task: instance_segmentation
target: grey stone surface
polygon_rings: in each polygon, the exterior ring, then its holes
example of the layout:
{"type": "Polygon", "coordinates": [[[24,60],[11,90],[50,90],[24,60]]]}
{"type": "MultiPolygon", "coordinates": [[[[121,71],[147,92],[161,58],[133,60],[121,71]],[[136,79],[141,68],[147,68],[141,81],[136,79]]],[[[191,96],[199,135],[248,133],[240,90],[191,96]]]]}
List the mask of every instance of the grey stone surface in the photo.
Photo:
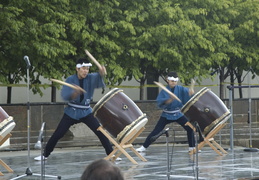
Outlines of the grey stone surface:
{"type": "MultiPolygon", "coordinates": [[[[135,154],[130,151],[126,151],[138,162],[138,166],[133,164],[123,155],[121,155],[122,161],[116,162],[116,165],[122,170],[126,180],[164,180],[168,179],[167,173],[172,180],[188,180],[192,179],[207,180],[228,180],[259,179],[259,159],[258,152],[245,152],[243,147],[236,147],[232,150],[227,150],[228,154],[220,156],[213,150],[209,146],[205,146],[200,154],[188,155],[188,147],[185,145],[181,145],[169,144],[169,151],[168,153],[166,144],[154,144],[149,147],[146,152],[141,154],[149,161],[143,163],[135,154]],[[166,165],[169,161],[169,166],[166,165]],[[168,171],[168,166],[170,170],[168,171]]],[[[89,147],[85,148],[66,148],[62,149],[56,148],[50,157],[45,161],[45,165],[41,167],[41,163],[32,159],[34,157],[40,154],[40,150],[30,150],[30,160],[28,164],[28,151],[1,151],[1,159],[5,161],[14,171],[14,173],[8,173],[1,165],[0,169],[5,175],[0,177],[0,180],[6,180],[26,175],[23,179],[41,179],[41,168],[43,167],[46,176],[50,175],[55,177],[50,178],[43,176],[44,179],[57,179],[57,176],[61,176],[61,179],[68,180],[78,180],[87,165],[97,159],[104,158],[105,154],[102,147],[89,147]],[[27,177],[26,171],[29,166],[33,174],[28,176],[27,177]]]]}

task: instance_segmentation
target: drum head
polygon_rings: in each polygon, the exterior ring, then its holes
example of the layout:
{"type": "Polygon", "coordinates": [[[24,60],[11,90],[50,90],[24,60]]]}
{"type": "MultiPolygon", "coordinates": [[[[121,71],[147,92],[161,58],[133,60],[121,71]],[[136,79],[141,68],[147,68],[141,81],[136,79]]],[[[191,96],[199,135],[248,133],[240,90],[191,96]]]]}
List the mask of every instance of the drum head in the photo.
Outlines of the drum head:
{"type": "Polygon", "coordinates": [[[212,122],[210,126],[211,127],[205,127],[209,130],[204,129],[206,130],[203,132],[207,133],[205,135],[205,137],[211,132],[213,132],[217,127],[218,129],[218,126],[223,124],[227,122],[226,121],[230,118],[231,115],[230,112],[226,114],[223,118],[224,119],[222,119],[217,122],[212,122]]]}
{"type": "Polygon", "coordinates": [[[148,119],[147,119],[145,114],[142,115],[144,116],[142,116],[138,119],[133,122],[129,125],[125,127],[123,131],[120,132],[122,133],[119,133],[117,137],[117,141],[120,142],[125,138],[128,137],[130,139],[136,134],[132,132],[135,131],[136,133],[144,127],[148,121],[148,119]],[[127,136],[131,135],[131,137],[129,137],[127,136]]]}
{"type": "Polygon", "coordinates": [[[0,136],[4,137],[12,131],[16,124],[13,119],[13,117],[9,116],[9,118],[4,120],[1,124],[0,122],[0,136]]]}

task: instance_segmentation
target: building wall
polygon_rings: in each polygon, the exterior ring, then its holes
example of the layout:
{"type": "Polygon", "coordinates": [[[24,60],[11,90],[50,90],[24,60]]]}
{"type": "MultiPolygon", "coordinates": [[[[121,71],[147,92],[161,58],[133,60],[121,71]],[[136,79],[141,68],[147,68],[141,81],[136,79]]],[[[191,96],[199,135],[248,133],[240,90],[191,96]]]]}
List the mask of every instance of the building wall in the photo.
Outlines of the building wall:
{"type": "MultiPolygon", "coordinates": [[[[30,89],[29,92],[29,98],[27,95],[27,90],[28,92],[27,86],[25,82],[21,82],[21,84],[12,88],[12,103],[24,103],[28,101],[28,97],[30,102],[40,102],[38,103],[47,102],[51,102],[51,88],[49,87],[45,89],[41,88],[43,93],[43,97],[38,94],[34,94],[30,89]],[[22,88],[21,85],[25,85],[22,88]]],[[[116,88],[115,87],[123,89],[124,93],[128,95],[133,101],[140,100],[140,96],[139,83],[133,79],[133,80],[124,82],[118,86],[110,87],[106,87],[104,93],[102,93],[103,89],[97,89],[94,94],[93,101],[97,101],[112,88],[116,88]]],[[[201,84],[196,83],[195,88],[196,93],[204,87],[209,87],[215,94],[219,96],[219,83],[217,74],[209,79],[203,79],[201,84]]],[[[259,93],[258,88],[244,88],[241,90],[243,93],[243,98],[259,98],[259,93]]],[[[257,77],[254,79],[248,78],[252,75],[249,76],[249,72],[243,81],[243,85],[247,85],[249,84],[252,86],[259,86],[259,80],[257,77]]],[[[7,99],[7,88],[4,86],[0,86],[0,104],[6,103],[7,99]]],[[[225,99],[228,99],[229,95],[229,89],[226,87],[229,86],[230,81],[226,79],[224,86],[225,99]]],[[[60,87],[56,93],[56,98],[57,98],[56,102],[64,102],[60,96],[60,87]]],[[[50,85],[51,81],[45,79],[41,79],[42,84],[46,84],[50,85]]],[[[239,98],[239,94],[238,89],[234,89],[235,98],[239,98]]],[[[147,87],[144,90],[144,100],[147,100],[147,87]]],[[[160,77],[159,81],[166,84],[160,77]]],[[[181,85],[181,82],[178,83],[181,85]]]]}

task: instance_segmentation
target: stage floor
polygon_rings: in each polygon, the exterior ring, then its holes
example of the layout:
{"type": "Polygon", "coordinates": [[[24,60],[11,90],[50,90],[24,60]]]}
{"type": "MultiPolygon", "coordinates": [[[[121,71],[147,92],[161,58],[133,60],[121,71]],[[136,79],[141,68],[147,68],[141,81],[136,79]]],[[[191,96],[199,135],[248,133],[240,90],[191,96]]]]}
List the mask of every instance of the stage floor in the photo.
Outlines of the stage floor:
{"type": "MultiPolygon", "coordinates": [[[[191,179],[208,180],[230,180],[259,179],[259,157],[258,152],[254,152],[244,151],[245,148],[241,147],[236,147],[232,150],[227,150],[228,154],[221,156],[214,151],[209,146],[205,146],[200,154],[188,155],[188,149],[186,145],[169,145],[169,153],[167,153],[167,147],[165,143],[161,145],[151,145],[146,152],[142,154],[148,161],[143,163],[133,152],[127,151],[139,164],[137,165],[132,164],[124,155],[121,155],[122,161],[116,162],[117,166],[123,171],[126,180],[165,180],[169,179],[168,174],[170,174],[170,179],[175,180],[187,180],[191,179]]],[[[97,159],[105,157],[104,149],[100,147],[90,147],[86,148],[78,148],[56,149],[46,161],[44,167],[40,162],[32,160],[34,157],[40,154],[40,150],[32,150],[28,154],[28,151],[1,151],[1,159],[13,169],[15,173],[10,173],[1,166],[0,170],[5,176],[0,176],[0,180],[8,180],[20,176],[20,179],[42,179],[41,170],[42,168],[45,173],[46,177],[42,177],[45,179],[58,179],[57,176],[61,176],[61,179],[72,180],[78,180],[87,165],[97,159]],[[27,169],[30,169],[33,174],[28,176],[26,173],[27,169]],[[49,174],[53,178],[48,178],[49,174]],[[30,158],[27,157],[30,153],[30,158]]]]}

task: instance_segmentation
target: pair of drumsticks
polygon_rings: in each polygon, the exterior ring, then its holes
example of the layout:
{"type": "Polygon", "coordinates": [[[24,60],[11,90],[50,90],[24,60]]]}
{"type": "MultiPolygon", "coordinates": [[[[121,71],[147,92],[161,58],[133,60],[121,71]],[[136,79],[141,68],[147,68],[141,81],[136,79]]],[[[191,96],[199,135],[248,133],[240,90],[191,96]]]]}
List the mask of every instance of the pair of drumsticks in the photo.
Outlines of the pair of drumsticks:
{"type": "MultiPolygon", "coordinates": [[[[164,90],[175,99],[180,102],[182,101],[174,94],[174,93],[169,90],[161,83],[154,81],[155,84],[164,90]]],[[[191,81],[190,90],[193,90],[195,83],[196,82],[192,79],[191,81]]]]}
{"type": "MultiPolygon", "coordinates": [[[[54,79],[50,79],[51,81],[56,82],[60,84],[65,85],[74,89],[82,91],[83,93],[87,92],[85,90],[78,86],[73,85],[60,80],[54,79]]],[[[175,95],[175,94],[170,91],[162,84],[158,82],[154,81],[155,84],[164,90],[168,93],[174,98],[180,102],[182,101],[175,95]]],[[[98,61],[94,58],[88,50],[85,50],[85,52],[92,61],[96,64],[99,69],[103,68],[102,67],[98,61]]],[[[192,78],[190,89],[193,89],[194,87],[195,82],[192,78]]],[[[105,72],[105,76],[107,74],[106,70],[105,72]]]]}

